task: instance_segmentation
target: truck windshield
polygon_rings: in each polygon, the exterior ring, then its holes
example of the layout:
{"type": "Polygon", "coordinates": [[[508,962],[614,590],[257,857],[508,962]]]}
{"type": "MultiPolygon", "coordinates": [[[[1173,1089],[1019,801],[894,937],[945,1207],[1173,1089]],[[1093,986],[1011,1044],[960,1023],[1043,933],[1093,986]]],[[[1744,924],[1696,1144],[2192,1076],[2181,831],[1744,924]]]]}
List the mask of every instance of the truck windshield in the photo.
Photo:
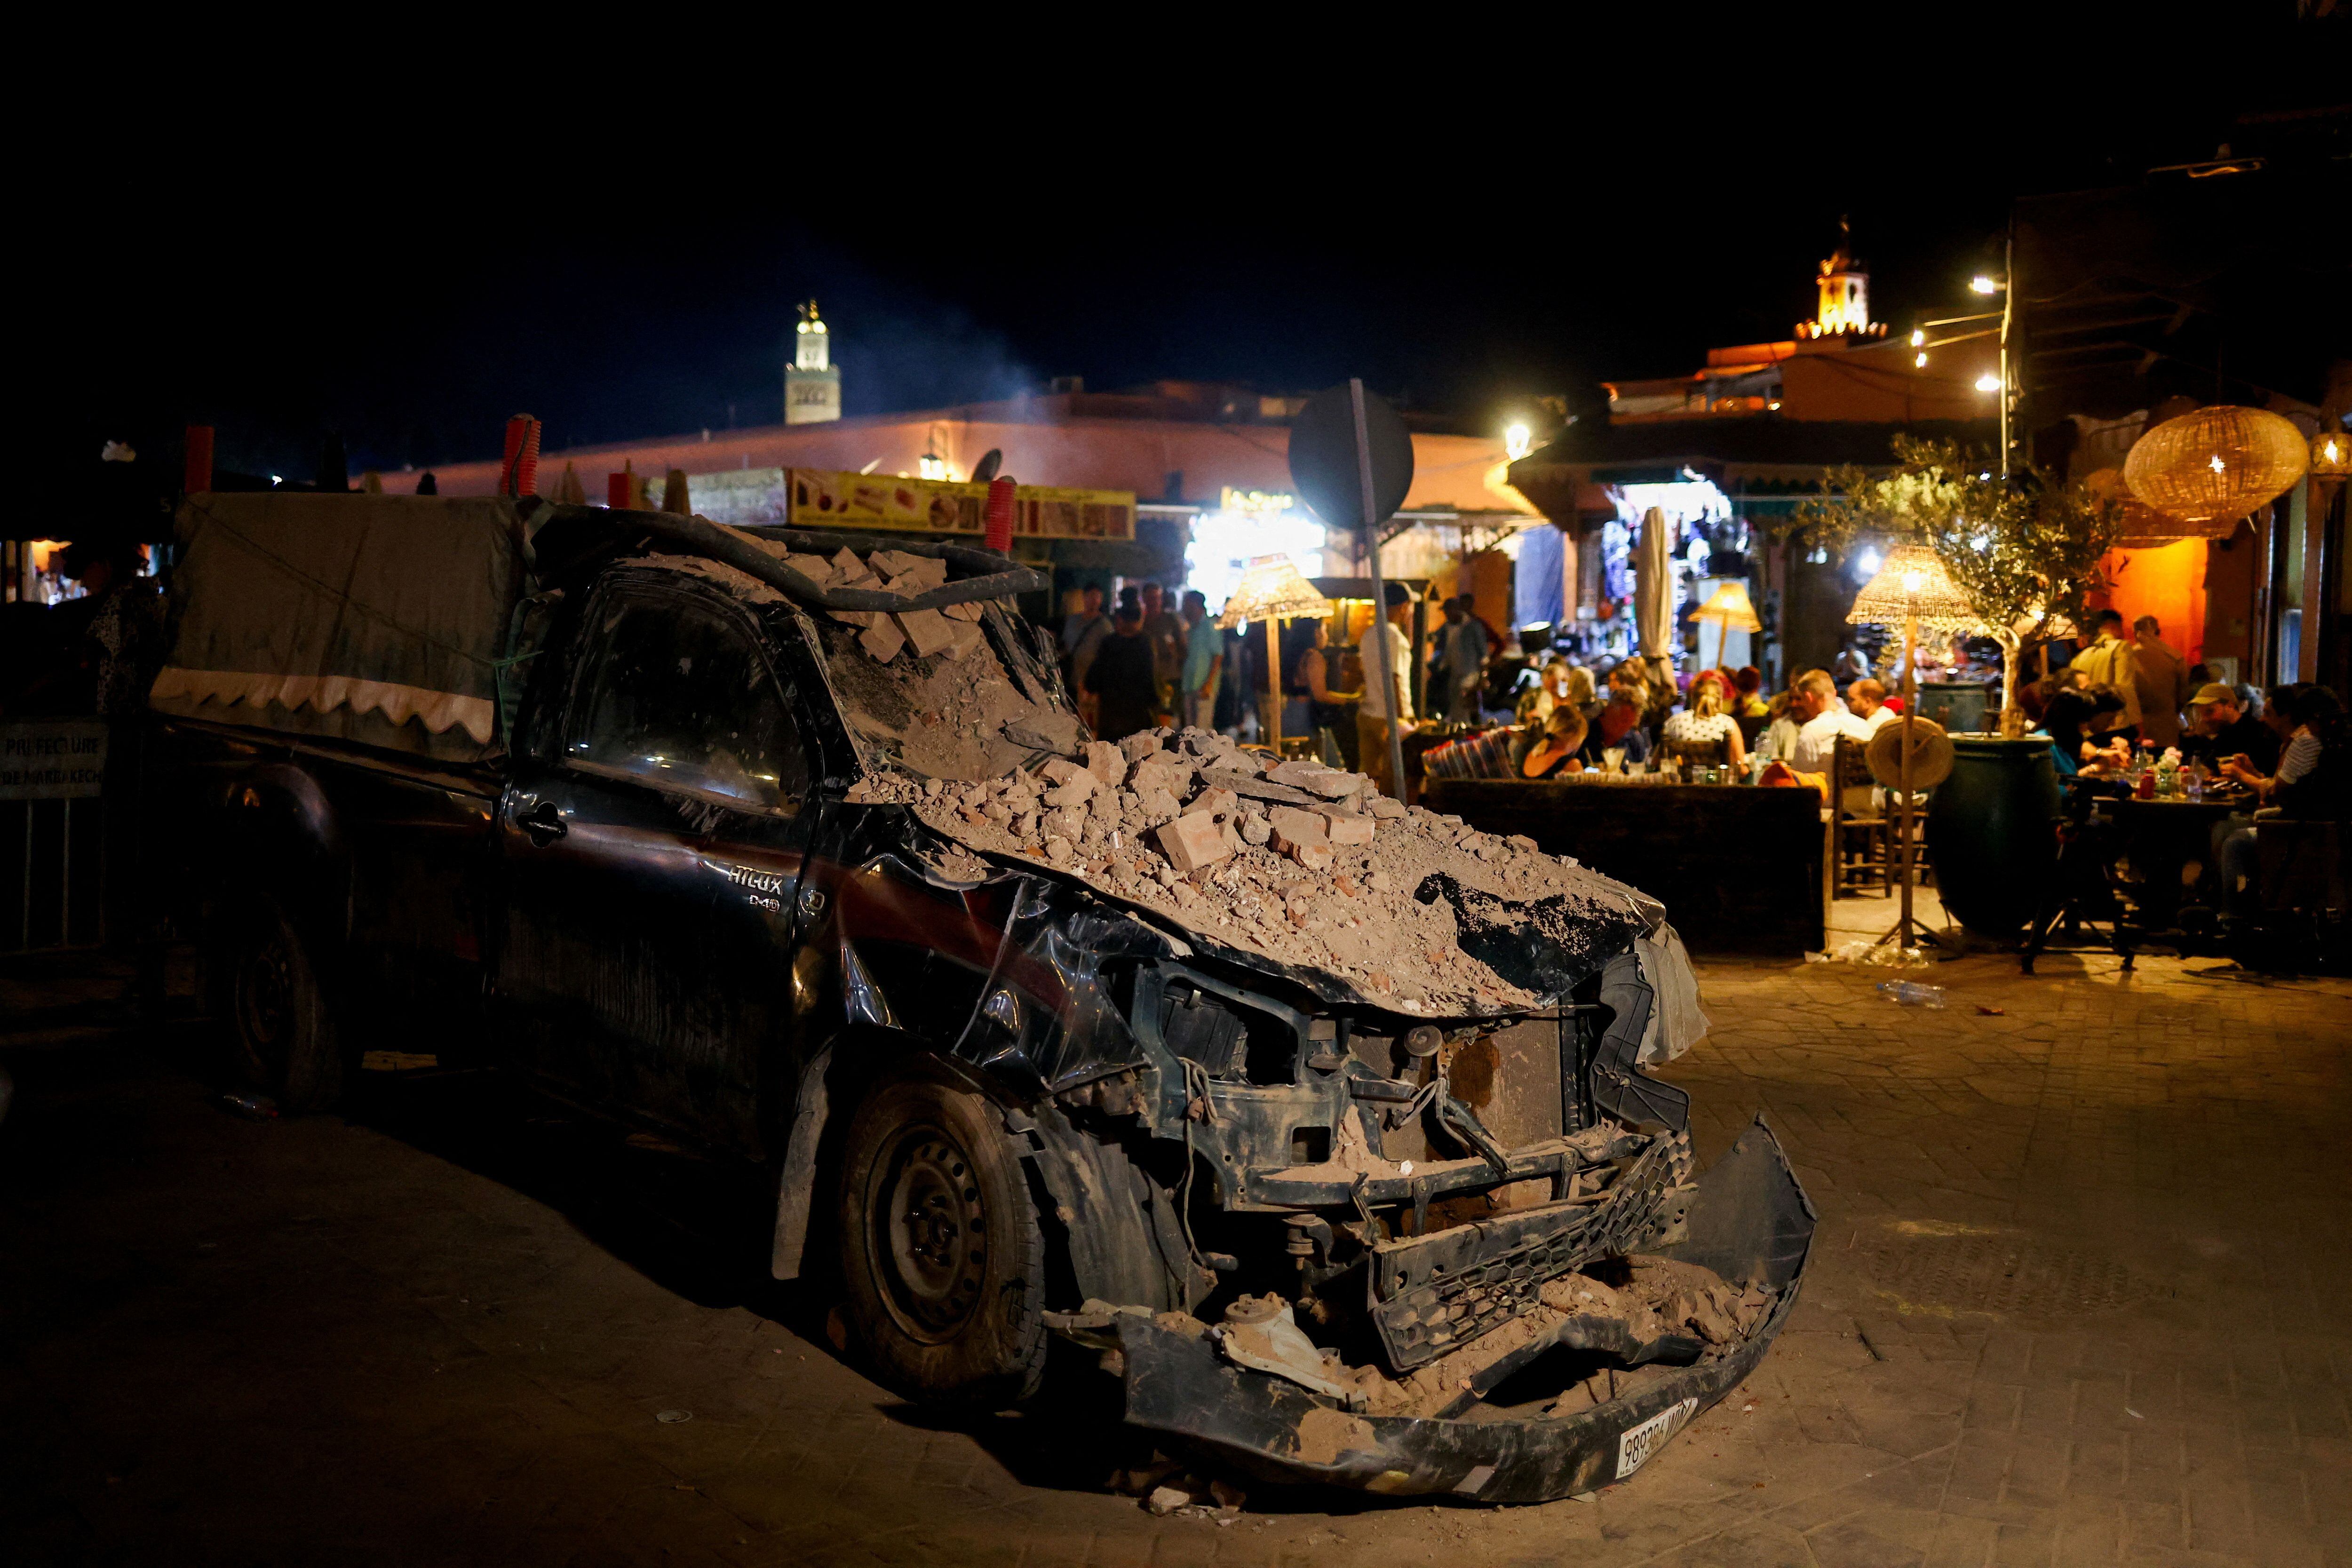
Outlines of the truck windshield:
{"type": "Polygon", "coordinates": [[[1063,702],[1057,687],[1024,637],[1028,626],[991,603],[979,622],[954,620],[955,640],[921,654],[913,641],[899,643],[819,613],[816,618],[831,679],[845,706],[845,719],[869,757],[919,776],[967,781],[993,777],[1045,752],[1065,754],[1078,742],[1079,721],[1063,702]]]}

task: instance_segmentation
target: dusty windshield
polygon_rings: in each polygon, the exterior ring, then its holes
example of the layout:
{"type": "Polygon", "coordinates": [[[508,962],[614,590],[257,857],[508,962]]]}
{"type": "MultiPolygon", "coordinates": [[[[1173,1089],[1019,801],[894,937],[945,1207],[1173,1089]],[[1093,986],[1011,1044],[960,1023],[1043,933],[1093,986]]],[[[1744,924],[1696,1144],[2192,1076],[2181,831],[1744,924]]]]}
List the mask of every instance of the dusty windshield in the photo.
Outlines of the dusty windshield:
{"type": "MultiPolygon", "coordinates": [[[[919,776],[968,781],[992,777],[1047,753],[1063,754],[1076,748],[1079,721],[1058,699],[1055,680],[1035,652],[1028,627],[1003,601],[898,614],[811,610],[845,721],[869,761],[894,764],[919,776]]],[[[790,556],[791,564],[827,586],[880,586],[915,594],[945,580],[945,563],[885,549],[862,557],[845,549],[832,557],[790,556]]]]}

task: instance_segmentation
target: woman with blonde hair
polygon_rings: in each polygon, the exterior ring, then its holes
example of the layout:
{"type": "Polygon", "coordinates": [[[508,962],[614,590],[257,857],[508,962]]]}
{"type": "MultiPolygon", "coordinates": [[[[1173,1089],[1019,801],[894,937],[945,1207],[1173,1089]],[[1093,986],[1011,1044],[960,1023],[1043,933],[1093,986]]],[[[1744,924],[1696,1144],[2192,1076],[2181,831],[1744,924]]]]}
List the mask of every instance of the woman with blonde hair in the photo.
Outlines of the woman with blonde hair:
{"type": "Polygon", "coordinates": [[[1722,683],[1709,672],[1695,681],[1688,707],[1668,717],[1662,731],[1665,752],[1685,764],[1745,766],[1746,752],[1738,722],[1727,710],[1722,683]]]}

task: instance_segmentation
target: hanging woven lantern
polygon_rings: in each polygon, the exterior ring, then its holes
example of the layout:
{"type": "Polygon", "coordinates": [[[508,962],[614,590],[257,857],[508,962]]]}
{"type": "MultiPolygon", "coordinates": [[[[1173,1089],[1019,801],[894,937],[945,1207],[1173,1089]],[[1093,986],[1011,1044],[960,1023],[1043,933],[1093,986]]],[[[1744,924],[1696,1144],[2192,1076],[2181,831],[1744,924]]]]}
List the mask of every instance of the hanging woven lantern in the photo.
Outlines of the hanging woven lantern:
{"type": "Polygon", "coordinates": [[[2205,407],[2158,425],[2143,435],[2126,455],[2123,473],[2128,488],[2140,501],[2162,513],[2195,522],[2235,521],[2281,495],[2305,475],[2310,455],[2301,432],[2287,419],[2263,410],[2232,405],[2205,407]]]}
{"type": "Polygon", "coordinates": [[[1952,632],[1974,632],[1982,626],[1981,617],[1951,579],[1938,558],[1926,547],[1908,545],[1890,549],[1877,573],[1860,592],[1847,618],[1848,624],[1899,626],[1915,619],[1920,627],[1952,632]]]}
{"type": "Polygon", "coordinates": [[[2231,535],[2242,519],[2239,514],[2209,520],[2192,520],[2160,511],[2137,500],[2126,487],[2122,470],[2104,468],[2090,474],[2084,483],[2098,500],[2114,500],[2121,508],[2121,529],[2116,542],[2118,547],[2134,549],[2160,547],[2188,538],[2223,539],[2231,535]]]}

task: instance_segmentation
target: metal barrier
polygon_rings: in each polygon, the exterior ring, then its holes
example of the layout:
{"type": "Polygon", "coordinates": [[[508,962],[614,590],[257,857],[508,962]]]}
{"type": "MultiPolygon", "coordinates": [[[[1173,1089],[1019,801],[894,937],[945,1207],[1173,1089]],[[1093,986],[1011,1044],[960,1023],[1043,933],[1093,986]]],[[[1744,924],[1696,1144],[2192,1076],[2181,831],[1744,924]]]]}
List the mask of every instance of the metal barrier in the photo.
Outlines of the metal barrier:
{"type": "Polygon", "coordinates": [[[98,719],[21,721],[0,725],[0,953],[97,947],[104,938],[105,816],[100,795],[108,751],[108,726],[98,719]]]}

